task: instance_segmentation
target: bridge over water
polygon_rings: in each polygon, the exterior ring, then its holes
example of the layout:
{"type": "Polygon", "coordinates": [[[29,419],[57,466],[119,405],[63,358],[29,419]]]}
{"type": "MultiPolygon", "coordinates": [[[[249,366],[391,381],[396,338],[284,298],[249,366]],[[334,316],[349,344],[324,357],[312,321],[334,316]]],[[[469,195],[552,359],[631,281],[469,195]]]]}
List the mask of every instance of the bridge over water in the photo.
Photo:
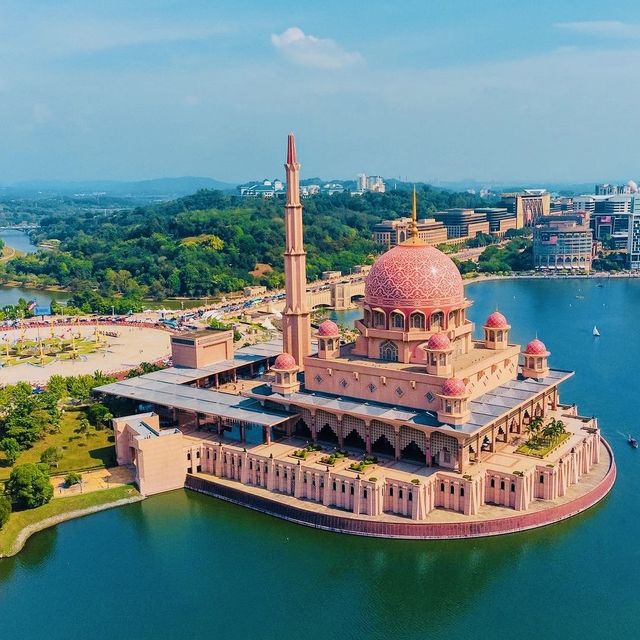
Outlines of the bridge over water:
{"type": "Polygon", "coordinates": [[[364,296],[364,280],[351,280],[351,281],[331,283],[318,288],[307,291],[309,309],[312,309],[323,306],[341,310],[352,307],[355,302],[364,296]]]}

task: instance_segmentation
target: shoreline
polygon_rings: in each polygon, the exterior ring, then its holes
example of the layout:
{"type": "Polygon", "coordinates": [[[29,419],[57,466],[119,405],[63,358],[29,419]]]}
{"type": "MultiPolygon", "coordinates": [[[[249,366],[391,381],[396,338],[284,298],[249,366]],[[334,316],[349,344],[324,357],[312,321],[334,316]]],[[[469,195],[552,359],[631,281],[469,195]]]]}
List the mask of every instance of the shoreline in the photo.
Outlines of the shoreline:
{"type": "MultiPolygon", "coordinates": [[[[463,277],[463,284],[497,280],[530,279],[534,280],[559,279],[608,279],[612,278],[619,279],[631,279],[640,278],[640,273],[626,272],[596,272],[585,274],[575,274],[545,273],[535,274],[527,272],[516,272],[506,275],[490,274],[486,275],[480,274],[470,278],[463,277]]],[[[185,296],[173,297],[158,301],[143,297],[142,302],[161,305],[166,303],[199,302],[210,298],[214,304],[220,304],[220,299],[214,302],[214,298],[221,296],[234,299],[242,297],[242,290],[223,294],[214,294],[207,296],[189,297],[185,296]]],[[[16,280],[0,283],[0,287],[15,288],[20,288],[36,292],[39,291],[72,295],[74,293],[69,288],[58,285],[39,286],[28,283],[24,284],[16,280]]],[[[266,293],[278,293],[281,289],[275,289],[266,293]]],[[[201,305],[205,307],[214,305],[201,305]]],[[[193,310],[193,307],[185,310],[193,310]]]]}
{"type": "MultiPolygon", "coordinates": [[[[147,498],[139,494],[130,497],[122,498],[108,502],[98,504],[53,515],[27,525],[19,530],[6,553],[0,553],[0,559],[12,557],[18,554],[24,547],[28,539],[37,532],[53,527],[64,522],[79,518],[102,511],[139,502],[147,498]]],[[[7,533],[0,530],[0,535],[7,533]]],[[[57,498],[59,500],[66,498],[57,498]]]]}
{"type": "Polygon", "coordinates": [[[596,280],[621,279],[640,279],[640,273],[637,274],[629,272],[598,272],[587,274],[556,274],[552,273],[536,274],[519,272],[506,275],[491,274],[487,275],[481,275],[471,278],[463,278],[463,285],[481,282],[500,280],[557,280],[561,279],[572,280],[577,280],[592,279],[596,280]]]}

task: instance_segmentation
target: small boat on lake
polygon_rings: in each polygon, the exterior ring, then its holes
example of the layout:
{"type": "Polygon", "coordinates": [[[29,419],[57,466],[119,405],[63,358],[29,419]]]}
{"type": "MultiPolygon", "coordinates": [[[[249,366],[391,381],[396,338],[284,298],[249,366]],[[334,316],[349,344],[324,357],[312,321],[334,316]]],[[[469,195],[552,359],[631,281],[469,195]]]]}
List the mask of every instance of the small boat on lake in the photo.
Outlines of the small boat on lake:
{"type": "Polygon", "coordinates": [[[633,449],[638,448],[638,444],[637,440],[630,435],[628,435],[628,443],[633,449]]]}
{"type": "Polygon", "coordinates": [[[600,335],[600,333],[596,326],[594,325],[592,332],[592,335],[595,337],[599,337],[600,335]]]}

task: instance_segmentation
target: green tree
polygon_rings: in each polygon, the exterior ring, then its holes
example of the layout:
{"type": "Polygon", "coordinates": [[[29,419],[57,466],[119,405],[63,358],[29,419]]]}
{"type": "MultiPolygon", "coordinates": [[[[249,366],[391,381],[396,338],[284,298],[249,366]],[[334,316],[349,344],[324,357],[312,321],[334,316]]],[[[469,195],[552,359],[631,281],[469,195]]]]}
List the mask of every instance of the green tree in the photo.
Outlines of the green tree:
{"type": "Polygon", "coordinates": [[[11,502],[8,497],[4,496],[0,496],[0,530],[8,521],[12,510],[11,506],[11,502]]]}
{"type": "Polygon", "coordinates": [[[21,508],[34,508],[40,506],[49,502],[53,495],[53,488],[50,483],[48,474],[43,471],[38,465],[29,463],[20,465],[13,469],[5,487],[6,492],[13,504],[21,508]]]}
{"type": "Polygon", "coordinates": [[[90,424],[87,418],[83,416],[84,417],[81,417],[79,421],[78,426],[75,430],[77,433],[82,434],[87,434],[90,427],[90,424]]]}
{"type": "Polygon", "coordinates": [[[87,408],[86,413],[89,421],[95,428],[102,428],[107,425],[113,418],[113,416],[107,407],[100,403],[95,403],[87,408]]]}
{"type": "Polygon", "coordinates": [[[50,467],[58,467],[60,461],[63,457],[63,453],[62,450],[52,446],[53,447],[49,447],[43,451],[40,458],[40,462],[49,466],[50,467]]]}
{"type": "Polygon", "coordinates": [[[13,465],[17,459],[21,451],[21,448],[18,442],[15,438],[5,437],[0,442],[0,450],[2,450],[9,464],[13,465]]]}

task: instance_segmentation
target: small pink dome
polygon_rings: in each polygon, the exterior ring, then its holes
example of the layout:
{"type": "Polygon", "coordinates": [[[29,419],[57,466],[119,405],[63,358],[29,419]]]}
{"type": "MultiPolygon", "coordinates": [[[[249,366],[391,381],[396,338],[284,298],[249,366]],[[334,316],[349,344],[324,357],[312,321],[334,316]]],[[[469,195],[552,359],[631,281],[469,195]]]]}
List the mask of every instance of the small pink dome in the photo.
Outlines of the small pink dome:
{"type": "Polygon", "coordinates": [[[441,391],[442,395],[447,396],[462,396],[466,394],[466,388],[465,384],[461,379],[457,378],[449,378],[444,381],[441,391]]]}
{"type": "Polygon", "coordinates": [[[547,351],[545,344],[541,341],[536,338],[528,343],[524,352],[524,353],[532,355],[544,355],[547,351]]]}
{"type": "Polygon", "coordinates": [[[317,331],[317,335],[323,337],[336,336],[340,336],[340,330],[337,324],[330,320],[324,320],[319,326],[317,331]]]}
{"type": "Polygon", "coordinates": [[[495,311],[489,315],[485,323],[485,327],[494,328],[506,328],[509,326],[506,317],[498,311],[495,311]]]}
{"type": "Polygon", "coordinates": [[[444,350],[449,348],[451,343],[449,337],[444,333],[436,333],[429,338],[427,345],[427,349],[432,350],[444,350]]]}
{"type": "Polygon", "coordinates": [[[273,366],[274,369],[288,370],[297,367],[296,362],[292,355],[286,353],[282,353],[277,356],[273,366]]]}

